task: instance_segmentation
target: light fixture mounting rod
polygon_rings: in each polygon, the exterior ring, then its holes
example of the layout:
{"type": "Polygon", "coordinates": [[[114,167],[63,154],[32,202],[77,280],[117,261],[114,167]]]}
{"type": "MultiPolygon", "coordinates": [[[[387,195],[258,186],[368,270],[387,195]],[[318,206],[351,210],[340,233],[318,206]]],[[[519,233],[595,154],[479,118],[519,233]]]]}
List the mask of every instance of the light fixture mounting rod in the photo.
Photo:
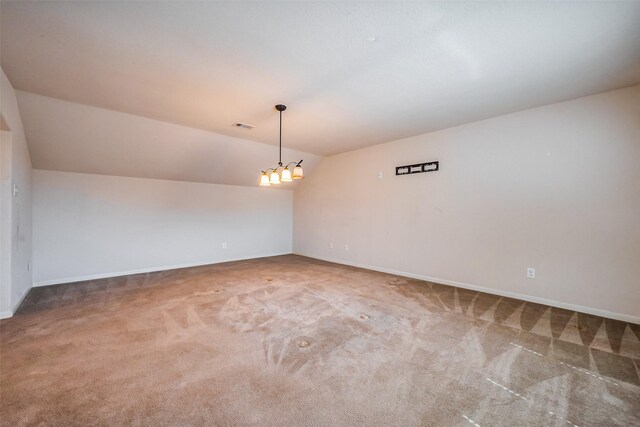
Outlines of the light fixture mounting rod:
{"type": "Polygon", "coordinates": [[[282,112],[287,109],[286,105],[280,104],[279,104],[275,106],[276,110],[279,111],[280,124],[279,127],[279,161],[278,165],[282,167],[282,112]]]}

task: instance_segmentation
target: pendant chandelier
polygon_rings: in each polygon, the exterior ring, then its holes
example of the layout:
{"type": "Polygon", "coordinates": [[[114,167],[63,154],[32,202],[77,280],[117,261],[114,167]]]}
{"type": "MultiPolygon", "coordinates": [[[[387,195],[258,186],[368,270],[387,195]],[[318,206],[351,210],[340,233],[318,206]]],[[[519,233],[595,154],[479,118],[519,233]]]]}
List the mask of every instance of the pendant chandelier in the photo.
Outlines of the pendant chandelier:
{"type": "Polygon", "coordinates": [[[263,186],[277,185],[283,182],[291,182],[292,180],[303,179],[304,177],[303,170],[301,166],[302,160],[298,162],[290,162],[285,165],[282,162],[282,112],[286,109],[286,105],[279,104],[274,107],[279,111],[280,117],[279,146],[279,161],[276,167],[263,170],[260,181],[260,185],[263,186]],[[295,164],[295,166],[292,173],[288,166],[295,164]]]}

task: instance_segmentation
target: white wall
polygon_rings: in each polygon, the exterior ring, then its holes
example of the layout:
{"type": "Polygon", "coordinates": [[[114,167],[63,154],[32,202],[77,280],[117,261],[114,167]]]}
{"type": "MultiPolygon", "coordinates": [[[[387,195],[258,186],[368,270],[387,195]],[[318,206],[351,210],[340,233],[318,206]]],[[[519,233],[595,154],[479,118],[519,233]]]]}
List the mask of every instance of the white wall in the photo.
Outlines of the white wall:
{"type": "Polygon", "coordinates": [[[291,253],[292,231],[292,192],[284,190],[135,178],[34,170],[33,213],[34,239],[33,251],[34,285],[68,282],[87,278],[113,276],[135,272],[159,270],[179,266],[202,264],[291,253]],[[222,248],[222,242],[227,242],[227,249],[222,248]]]}
{"type": "Polygon", "coordinates": [[[0,131],[0,318],[12,316],[11,293],[12,233],[12,220],[11,222],[12,205],[11,186],[12,188],[11,169],[11,132],[3,130],[0,131]]]}
{"type": "Polygon", "coordinates": [[[326,158],[294,193],[294,253],[470,287],[480,287],[492,292],[623,319],[640,323],[640,86],[628,88],[507,115],[326,158]],[[395,177],[393,167],[439,159],[441,170],[437,172],[395,177]],[[526,279],[526,267],[537,268],[537,279],[526,279]],[[376,178],[380,170],[384,178],[376,178]]]}
{"type": "Polygon", "coordinates": [[[32,277],[29,266],[32,250],[31,187],[31,162],[21,118],[14,90],[4,71],[0,70],[0,112],[3,122],[3,128],[7,127],[10,132],[10,136],[3,137],[3,145],[10,144],[9,150],[3,148],[2,153],[10,153],[11,159],[9,164],[10,172],[7,177],[11,182],[4,182],[3,188],[17,186],[19,191],[15,197],[10,196],[7,191],[3,191],[2,198],[3,212],[8,208],[10,231],[3,230],[3,234],[10,234],[11,244],[2,244],[3,256],[7,257],[7,250],[10,254],[10,284],[5,280],[0,281],[3,288],[0,294],[3,298],[0,302],[0,318],[11,316],[26,295],[32,284],[32,277]]]}

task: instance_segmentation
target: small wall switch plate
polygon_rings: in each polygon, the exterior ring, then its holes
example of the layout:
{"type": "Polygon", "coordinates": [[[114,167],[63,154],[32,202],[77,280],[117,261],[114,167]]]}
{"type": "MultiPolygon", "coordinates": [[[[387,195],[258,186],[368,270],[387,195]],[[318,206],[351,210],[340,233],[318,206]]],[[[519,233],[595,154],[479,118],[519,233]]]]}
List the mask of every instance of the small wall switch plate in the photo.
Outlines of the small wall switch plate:
{"type": "Polygon", "coordinates": [[[333,249],[334,245],[333,243],[330,243],[329,246],[330,249],[333,249]]]}
{"type": "Polygon", "coordinates": [[[13,196],[16,197],[18,195],[19,191],[18,187],[15,183],[13,186],[13,196]]]}
{"type": "Polygon", "coordinates": [[[383,171],[382,173],[381,171],[377,173],[377,177],[378,179],[382,179],[383,177],[383,171]]]}
{"type": "Polygon", "coordinates": [[[225,242],[222,243],[222,248],[225,249],[227,248],[227,243],[225,242]]]}
{"type": "Polygon", "coordinates": [[[532,267],[528,268],[527,269],[527,278],[534,279],[535,279],[536,275],[536,273],[535,268],[530,268],[532,267]]]}
{"type": "Polygon", "coordinates": [[[28,262],[27,267],[27,271],[31,271],[31,262],[28,262]]]}
{"type": "Polygon", "coordinates": [[[347,244],[344,245],[344,250],[347,251],[349,250],[349,245],[347,244]]]}

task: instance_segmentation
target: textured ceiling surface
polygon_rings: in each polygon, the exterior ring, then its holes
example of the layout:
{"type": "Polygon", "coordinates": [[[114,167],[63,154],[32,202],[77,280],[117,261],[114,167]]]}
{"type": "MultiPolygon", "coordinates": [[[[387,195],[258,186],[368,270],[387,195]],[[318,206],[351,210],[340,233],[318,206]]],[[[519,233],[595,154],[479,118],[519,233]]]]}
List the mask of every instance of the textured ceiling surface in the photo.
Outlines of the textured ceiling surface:
{"type": "Polygon", "coordinates": [[[16,89],[28,92],[210,131],[220,134],[276,145],[278,120],[273,105],[287,103],[283,138],[286,145],[297,150],[328,155],[529,108],[640,83],[640,2],[158,2],[1,2],[1,66],[16,89]],[[237,120],[257,126],[247,131],[232,127],[237,120]]]}

